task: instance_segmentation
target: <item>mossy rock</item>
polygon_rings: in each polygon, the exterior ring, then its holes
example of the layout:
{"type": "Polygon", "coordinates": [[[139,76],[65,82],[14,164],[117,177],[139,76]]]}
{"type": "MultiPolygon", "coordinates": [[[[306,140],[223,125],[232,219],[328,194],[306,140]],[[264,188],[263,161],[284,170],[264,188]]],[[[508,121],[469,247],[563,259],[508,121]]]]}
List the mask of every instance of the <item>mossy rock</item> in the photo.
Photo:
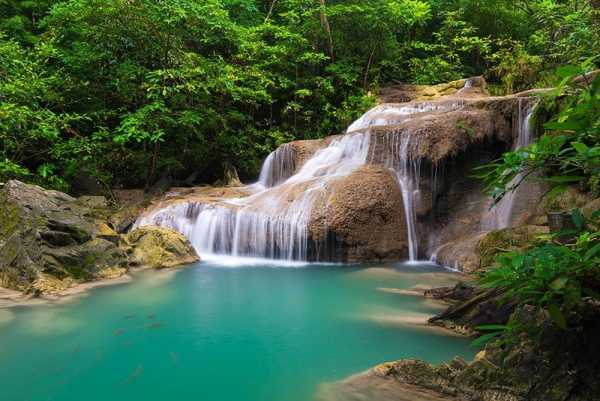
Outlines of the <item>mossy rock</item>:
{"type": "Polygon", "coordinates": [[[58,292],[81,282],[100,279],[124,272],[128,264],[127,253],[118,247],[119,237],[99,216],[109,214],[109,209],[103,209],[106,202],[103,198],[93,197],[76,199],[66,194],[13,180],[8,182],[0,187],[0,202],[3,206],[0,210],[0,285],[7,288],[38,294],[46,292],[58,292]]]}
{"type": "Polygon", "coordinates": [[[574,187],[568,187],[566,190],[555,196],[545,196],[542,200],[541,205],[543,213],[554,212],[561,212],[570,211],[577,208],[582,208],[592,201],[593,197],[589,194],[581,191],[574,187]]]}
{"type": "Polygon", "coordinates": [[[168,268],[193,263],[200,259],[190,242],[181,234],[172,230],[160,227],[148,226],[136,229],[126,235],[125,241],[131,248],[130,260],[133,265],[155,268],[168,268]]]}
{"type": "Polygon", "coordinates": [[[479,252],[481,260],[481,267],[491,266],[494,262],[497,255],[501,253],[516,250],[522,250],[534,245],[540,235],[548,233],[548,227],[531,225],[526,225],[513,228],[509,228],[501,230],[492,231],[484,236],[479,243],[479,252]]]}

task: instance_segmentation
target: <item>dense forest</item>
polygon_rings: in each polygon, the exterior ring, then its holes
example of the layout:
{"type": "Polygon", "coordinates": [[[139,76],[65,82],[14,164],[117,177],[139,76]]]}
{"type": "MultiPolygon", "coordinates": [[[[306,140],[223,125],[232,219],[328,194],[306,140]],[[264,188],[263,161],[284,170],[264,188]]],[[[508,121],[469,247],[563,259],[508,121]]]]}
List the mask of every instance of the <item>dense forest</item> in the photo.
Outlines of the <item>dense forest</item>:
{"type": "Polygon", "coordinates": [[[375,102],[376,89],[393,82],[430,84],[484,74],[493,93],[510,93],[534,87],[545,87],[557,83],[556,68],[564,64],[597,66],[600,52],[600,2],[593,0],[115,0],[5,0],[0,3],[0,180],[16,178],[68,191],[93,177],[106,188],[151,186],[165,176],[190,183],[209,182],[222,178],[225,171],[235,167],[243,180],[255,177],[262,159],[279,144],[295,139],[317,138],[342,132],[347,125],[375,102]]]}

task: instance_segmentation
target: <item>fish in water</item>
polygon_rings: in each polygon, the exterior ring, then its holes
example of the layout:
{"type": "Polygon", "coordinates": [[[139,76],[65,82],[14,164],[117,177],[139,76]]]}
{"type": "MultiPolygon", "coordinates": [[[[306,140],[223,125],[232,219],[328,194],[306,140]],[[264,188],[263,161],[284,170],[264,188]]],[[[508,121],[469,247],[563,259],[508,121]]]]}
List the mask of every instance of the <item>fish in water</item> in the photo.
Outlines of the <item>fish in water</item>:
{"type": "Polygon", "coordinates": [[[178,364],[178,357],[176,352],[169,352],[169,355],[174,366],[178,364]]]}
{"type": "Polygon", "coordinates": [[[124,319],[129,320],[135,318],[135,315],[126,315],[124,318],[124,319]]]}
{"type": "Polygon", "coordinates": [[[155,314],[151,314],[147,316],[147,318],[152,320],[153,319],[157,316],[155,314]]]}
{"type": "Polygon", "coordinates": [[[125,331],[123,328],[120,328],[116,329],[113,333],[114,336],[118,336],[122,335],[125,331]]]}
{"type": "Polygon", "coordinates": [[[143,366],[141,365],[140,364],[137,368],[132,371],[124,381],[125,384],[130,383],[134,381],[140,376],[141,376],[144,370],[143,366]]]}
{"type": "Polygon", "coordinates": [[[158,328],[162,326],[162,323],[158,322],[154,322],[146,325],[144,327],[148,329],[153,329],[158,328]]]}

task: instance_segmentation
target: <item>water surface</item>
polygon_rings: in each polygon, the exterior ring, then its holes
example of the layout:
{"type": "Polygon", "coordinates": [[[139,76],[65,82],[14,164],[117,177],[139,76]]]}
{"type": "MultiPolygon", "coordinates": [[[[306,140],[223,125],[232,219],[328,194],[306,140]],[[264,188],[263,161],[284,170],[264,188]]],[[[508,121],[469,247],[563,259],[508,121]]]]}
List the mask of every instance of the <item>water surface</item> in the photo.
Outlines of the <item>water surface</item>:
{"type": "Polygon", "coordinates": [[[381,362],[403,358],[418,358],[438,363],[458,355],[468,358],[474,354],[466,339],[441,334],[405,324],[405,320],[418,320],[440,308],[422,299],[380,290],[384,288],[406,289],[419,284],[439,285],[449,281],[448,276],[440,276],[441,268],[399,265],[380,268],[333,266],[284,267],[270,266],[234,267],[203,262],[176,272],[143,272],[132,283],[94,289],[87,296],[64,304],[18,308],[4,312],[0,324],[0,387],[3,401],[190,400],[217,401],[310,401],[320,383],[341,379],[381,362]]]}

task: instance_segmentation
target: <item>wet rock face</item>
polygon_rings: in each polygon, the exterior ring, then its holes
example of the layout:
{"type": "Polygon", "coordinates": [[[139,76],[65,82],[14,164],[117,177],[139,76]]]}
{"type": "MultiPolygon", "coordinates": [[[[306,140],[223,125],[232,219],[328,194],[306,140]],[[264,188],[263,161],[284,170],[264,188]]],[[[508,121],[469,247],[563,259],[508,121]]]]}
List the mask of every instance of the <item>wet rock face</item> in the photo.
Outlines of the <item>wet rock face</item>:
{"type": "MultiPolygon", "coordinates": [[[[120,234],[116,233],[107,220],[111,213],[104,198],[96,196],[77,199],[63,193],[16,181],[9,181],[0,188],[0,272],[0,286],[33,294],[48,293],[57,293],[78,283],[117,277],[126,273],[131,262],[128,252],[128,247],[122,243],[120,234]]],[[[146,252],[154,252],[148,247],[143,247],[146,252]]],[[[166,240],[161,244],[167,244],[166,240]]]]}
{"type": "Polygon", "coordinates": [[[407,232],[401,193],[398,184],[390,170],[376,166],[364,166],[333,184],[328,197],[314,207],[309,228],[312,240],[328,248],[332,255],[320,255],[322,259],[352,262],[397,260],[407,258],[408,252],[407,232]]]}

